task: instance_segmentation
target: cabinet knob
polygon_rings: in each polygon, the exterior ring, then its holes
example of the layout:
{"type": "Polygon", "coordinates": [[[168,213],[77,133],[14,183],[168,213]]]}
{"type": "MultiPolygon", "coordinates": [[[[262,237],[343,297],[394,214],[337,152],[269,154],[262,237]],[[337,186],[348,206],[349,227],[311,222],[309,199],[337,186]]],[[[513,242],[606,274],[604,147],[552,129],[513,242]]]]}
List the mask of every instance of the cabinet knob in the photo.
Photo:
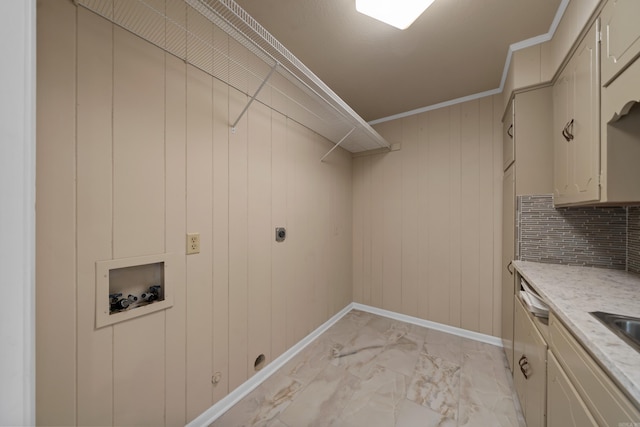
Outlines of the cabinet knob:
{"type": "Polygon", "coordinates": [[[513,124],[511,124],[508,129],[507,132],[508,136],[511,138],[513,138],[513,126],[514,128],[513,124]]]}

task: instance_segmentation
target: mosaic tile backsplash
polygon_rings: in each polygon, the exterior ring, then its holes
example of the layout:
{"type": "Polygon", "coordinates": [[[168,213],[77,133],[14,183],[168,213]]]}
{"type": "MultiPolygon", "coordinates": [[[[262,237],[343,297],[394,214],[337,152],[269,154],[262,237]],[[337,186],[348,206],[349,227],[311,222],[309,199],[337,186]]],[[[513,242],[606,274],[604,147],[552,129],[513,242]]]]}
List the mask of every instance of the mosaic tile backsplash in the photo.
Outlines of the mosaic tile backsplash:
{"type": "Polygon", "coordinates": [[[517,209],[517,234],[518,238],[517,255],[521,260],[560,264],[599,267],[640,272],[640,207],[585,207],[553,208],[553,195],[535,195],[531,196],[518,196],[517,209]]]}
{"type": "Polygon", "coordinates": [[[628,254],[628,262],[627,266],[629,271],[640,273],[640,207],[636,206],[628,208],[628,240],[627,244],[628,254]]]}

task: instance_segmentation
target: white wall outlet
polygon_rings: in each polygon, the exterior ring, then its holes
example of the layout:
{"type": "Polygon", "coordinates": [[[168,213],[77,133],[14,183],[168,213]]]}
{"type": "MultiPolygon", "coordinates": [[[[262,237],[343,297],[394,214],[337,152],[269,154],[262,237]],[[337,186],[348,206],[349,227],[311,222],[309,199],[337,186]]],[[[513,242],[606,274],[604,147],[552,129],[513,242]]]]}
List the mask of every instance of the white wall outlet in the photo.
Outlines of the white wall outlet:
{"type": "Polygon", "coordinates": [[[200,253],[200,234],[198,233],[187,233],[187,244],[186,253],[189,254],[195,254],[200,253]]]}

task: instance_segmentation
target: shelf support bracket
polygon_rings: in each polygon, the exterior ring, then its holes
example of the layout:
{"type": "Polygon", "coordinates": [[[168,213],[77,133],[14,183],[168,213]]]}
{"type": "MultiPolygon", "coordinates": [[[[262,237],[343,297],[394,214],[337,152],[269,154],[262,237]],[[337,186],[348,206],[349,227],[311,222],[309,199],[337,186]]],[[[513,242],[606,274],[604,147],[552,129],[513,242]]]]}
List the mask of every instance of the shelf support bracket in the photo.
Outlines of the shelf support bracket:
{"type": "Polygon", "coordinates": [[[320,159],[321,162],[335,150],[345,140],[355,131],[356,127],[354,127],[337,143],[320,159]]]}
{"type": "Polygon", "coordinates": [[[279,65],[277,61],[273,66],[268,74],[248,102],[238,117],[235,121],[231,126],[231,132],[235,134],[236,126],[242,117],[246,112],[252,103],[256,98],[265,85],[279,65]]]}

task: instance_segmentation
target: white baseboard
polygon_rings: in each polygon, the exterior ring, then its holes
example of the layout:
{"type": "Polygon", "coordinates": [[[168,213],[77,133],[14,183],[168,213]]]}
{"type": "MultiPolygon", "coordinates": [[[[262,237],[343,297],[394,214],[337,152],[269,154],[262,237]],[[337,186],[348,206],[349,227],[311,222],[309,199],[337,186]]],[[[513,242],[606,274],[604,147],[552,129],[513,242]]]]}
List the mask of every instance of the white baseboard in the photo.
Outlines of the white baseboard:
{"type": "Polygon", "coordinates": [[[400,321],[448,333],[454,335],[497,346],[502,348],[503,346],[501,338],[443,324],[422,319],[394,312],[358,303],[352,303],[351,308],[356,309],[378,315],[400,321]]]}
{"type": "Polygon", "coordinates": [[[216,420],[234,405],[256,388],[291,359],[306,347],[353,308],[351,303],[293,346],[262,369],[226,396],[197,417],[188,423],[187,427],[202,427],[207,426],[216,420]]]}
{"type": "Polygon", "coordinates": [[[204,412],[188,423],[186,427],[206,427],[221,416],[234,405],[256,388],[291,359],[350,311],[355,309],[378,315],[400,321],[440,331],[501,347],[502,343],[500,338],[426,320],[358,303],[352,302],[331,318],[261,370],[204,412]]]}

